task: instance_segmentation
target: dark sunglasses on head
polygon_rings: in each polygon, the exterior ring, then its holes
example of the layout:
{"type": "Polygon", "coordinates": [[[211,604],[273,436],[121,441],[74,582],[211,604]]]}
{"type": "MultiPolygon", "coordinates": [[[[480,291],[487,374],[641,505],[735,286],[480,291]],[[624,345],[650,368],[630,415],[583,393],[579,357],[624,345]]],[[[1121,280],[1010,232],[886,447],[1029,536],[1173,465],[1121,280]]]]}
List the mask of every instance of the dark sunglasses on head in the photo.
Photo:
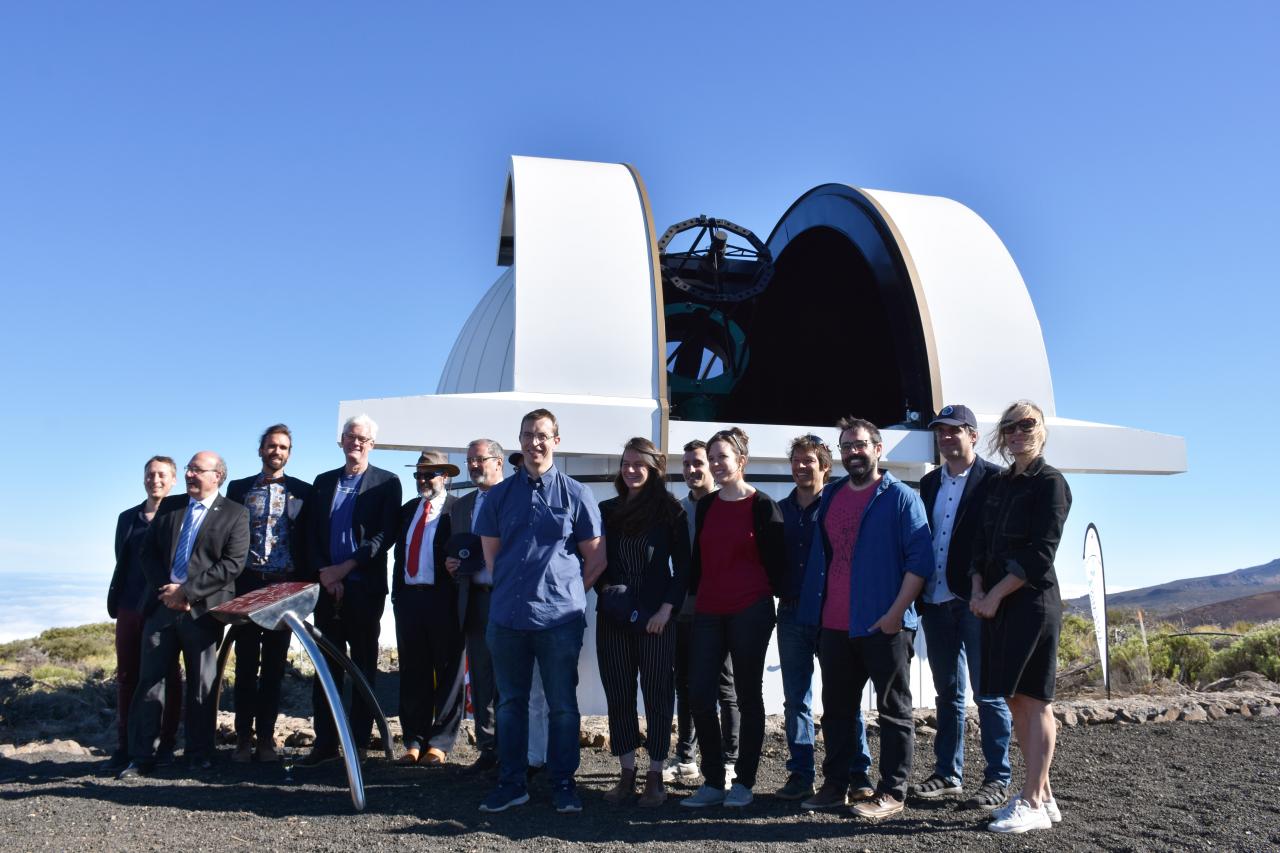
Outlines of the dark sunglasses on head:
{"type": "Polygon", "coordinates": [[[1033,432],[1037,425],[1038,421],[1034,418],[1025,418],[1018,421],[1002,423],[999,428],[1002,435],[1011,435],[1016,431],[1020,431],[1025,434],[1029,434],[1033,432]]]}

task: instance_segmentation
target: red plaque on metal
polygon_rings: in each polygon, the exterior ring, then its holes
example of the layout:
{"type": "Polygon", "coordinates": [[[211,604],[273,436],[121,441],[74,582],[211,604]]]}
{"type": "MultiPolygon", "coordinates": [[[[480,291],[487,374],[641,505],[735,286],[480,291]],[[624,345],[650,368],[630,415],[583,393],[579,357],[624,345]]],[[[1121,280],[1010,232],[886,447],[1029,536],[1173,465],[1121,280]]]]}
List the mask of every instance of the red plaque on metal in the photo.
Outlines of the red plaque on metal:
{"type": "Polygon", "coordinates": [[[250,620],[254,614],[277,606],[296,596],[304,595],[309,592],[317,585],[313,582],[283,582],[272,584],[240,596],[209,611],[216,617],[225,622],[237,623],[250,620]]]}

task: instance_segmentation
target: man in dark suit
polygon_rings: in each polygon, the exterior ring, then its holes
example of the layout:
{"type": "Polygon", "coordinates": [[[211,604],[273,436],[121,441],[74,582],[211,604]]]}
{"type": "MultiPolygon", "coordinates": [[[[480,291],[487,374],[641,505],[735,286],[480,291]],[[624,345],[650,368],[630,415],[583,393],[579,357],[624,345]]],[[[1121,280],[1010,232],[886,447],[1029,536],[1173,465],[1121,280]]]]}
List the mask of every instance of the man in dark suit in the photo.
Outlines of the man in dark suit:
{"type": "MultiPolygon", "coordinates": [[[[167,497],[176,481],[177,471],[175,462],[168,456],[154,456],[144,465],[144,486],[147,496],[143,503],[124,510],[118,518],[115,536],[116,561],[108,593],[107,613],[115,622],[118,748],[107,765],[113,770],[121,770],[129,764],[128,733],[129,710],[138,681],[145,605],[149,597],[141,561],[142,543],[162,500],[167,497]]],[[[162,763],[171,763],[182,707],[182,678],[176,656],[166,679],[166,697],[157,759],[162,763]]]]}
{"type": "MultiPolygon", "coordinates": [[[[311,485],[284,473],[292,448],[291,431],[282,423],[269,426],[260,437],[259,455],[263,464],[261,473],[229,483],[226,498],[247,507],[250,513],[250,544],[245,568],[236,581],[237,597],[274,583],[295,580],[303,567],[300,516],[311,495],[311,485]]],[[[284,674],[291,635],[288,629],[269,631],[251,623],[234,627],[236,664],[234,690],[236,745],[232,760],[244,763],[256,758],[261,762],[279,761],[273,732],[279,710],[281,680],[284,674]],[[257,738],[255,754],[255,725],[257,738]]]]}
{"type": "MultiPolygon", "coordinates": [[[[376,440],[377,424],[364,413],[346,420],[338,443],[345,455],[345,466],[320,474],[314,482],[312,500],[304,513],[305,549],[310,578],[318,580],[323,588],[314,615],[315,626],[329,639],[345,651],[372,687],[376,677],[380,623],[387,593],[387,555],[396,540],[402,493],[399,476],[369,464],[368,456],[376,440]]],[[[338,758],[338,735],[318,677],[313,687],[313,710],[316,739],[312,750],[300,763],[312,766],[338,758]]],[[[369,748],[374,713],[358,694],[353,697],[349,720],[357,750],[369,748]]],[[[344,680],[342,667],[334,660],[327,661],[339,691],[344,680]]]]}
{"type": "Polygon", "coordinates": [[[123,780],[145,774],[154,768],[159,730],[164,709],[166,677],[180,649],[187,673],[185,729],[186,755],[191,769],[202,770],[210,768],[215,749],[216,708],[214,704],[217,647],[223,628],[207,611],[235,597],[234,582],[243,567],[249,543],[249,513],[244,507],[228,501],[217,492],[228,474],[224,461],[214,452],[202,451],[194,456],[184,471],[188,494],[163,499],[143,542],[141,559],[150,594],[146,606],[140,674],[130,713],[130,765],[119,775],[123,780]]]}
{"type": "Polygon", "coordinates": [[[400,763],[442,766],[453,748],[464,712],[461,621],[459,617],[457,585],[445,568],[445,546],[451,534],[450,512],[458,499],[447,494],[448,479],[460,472],[442,451],[424,449],[415,467],[414,477],[419,496],[403,504],[395,557],[391,595],[395,616],[400,669],[400,715],[405,751],[400,763]]]}
{"type": "MultiPolygon", "coordinates": [[[[469,577],[458,577],[460,619],[463,627],[474,717],[476,745],[480,755],[470,767],[485,772],[498,766],[494,710],[497,692],[492,660],[485,638],[489,617],[489,606],[492,587],[492,574],[486,567],[469,577]]],[[[469,477],[477,489],[459,499],[450,512],[452,534],[471,534],[474,521],[489,489],[503,480],[504,449],[493,439],[476,439],[468,445],[466,461],[469,477]]],[[[460,562],[455,556],[446,559],[446,570],[456,578],[460,562]]]]}
{"type": "Polygon", "coordinates": [[[981,623],[969,610],[969,563],[974,535],[980,529],[982,510],[989,483],[1000,468],[976,455],[977,421],[972,411],[964,405],[946,405],[929,425],[934,431],[943,465],[925,475],[921,482],[921,496],[929,517],[935,570],[922,592],[921,619],[935,688],[938,725],[934,742],[935,770],[924,782],[911,786],[910,795],[922,799],[936,799],[962,793],[966,691],[966,671],[976,699],[985,764],[984,782],[966,802],[966,807],[992,810],[1007,802],[1010,776],[1009,749],[1011,718],[1004,698],[978,696],[981,623]]]}

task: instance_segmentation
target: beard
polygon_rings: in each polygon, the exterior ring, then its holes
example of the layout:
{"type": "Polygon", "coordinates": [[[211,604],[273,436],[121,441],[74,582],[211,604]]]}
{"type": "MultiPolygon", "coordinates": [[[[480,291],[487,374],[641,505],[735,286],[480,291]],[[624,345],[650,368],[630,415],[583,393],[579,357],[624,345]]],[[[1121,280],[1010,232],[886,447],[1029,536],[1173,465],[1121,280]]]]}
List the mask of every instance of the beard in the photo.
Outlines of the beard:
{"type": "Polygon", "coordinates": [[[869,460],[851,460],[850,462],[846,462],[844,466],[853,484],[860,487],[869,483],[875,474],[877,469],[876,463],[869,460]]]}

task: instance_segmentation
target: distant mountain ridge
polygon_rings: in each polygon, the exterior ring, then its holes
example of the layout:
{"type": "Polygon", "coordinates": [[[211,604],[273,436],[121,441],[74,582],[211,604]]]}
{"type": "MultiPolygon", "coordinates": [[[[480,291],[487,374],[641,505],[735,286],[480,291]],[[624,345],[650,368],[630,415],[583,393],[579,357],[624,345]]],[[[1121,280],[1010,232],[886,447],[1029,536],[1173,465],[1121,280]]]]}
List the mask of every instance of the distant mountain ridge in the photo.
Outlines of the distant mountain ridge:
{"type": "Polygon", "coordinates": [[[1166,617],[1171,621],[1176,622],[1180,621],[1188,627],[1200,625],[1214,625],[1228,627],[1238,622],[1261,623],[1280,619],[1280,591],[1271,591],[1237,598],[1180,612],[1166,617]]]}
{"type": "MultiPolygon", "coordinates": [[[[1146,612],[1154,614],[1169,614],[1263,593],[1280,591],[1280,557],[1266,564],[1215,575],[1175,580],[1163,584],[1107,595],[1108,608],[1141,608],[1146,612]]],[[[1088,596],[1083,596],[1066,601],[1067,607],[1085,613],[1089,611],[1088,596]]]]}

